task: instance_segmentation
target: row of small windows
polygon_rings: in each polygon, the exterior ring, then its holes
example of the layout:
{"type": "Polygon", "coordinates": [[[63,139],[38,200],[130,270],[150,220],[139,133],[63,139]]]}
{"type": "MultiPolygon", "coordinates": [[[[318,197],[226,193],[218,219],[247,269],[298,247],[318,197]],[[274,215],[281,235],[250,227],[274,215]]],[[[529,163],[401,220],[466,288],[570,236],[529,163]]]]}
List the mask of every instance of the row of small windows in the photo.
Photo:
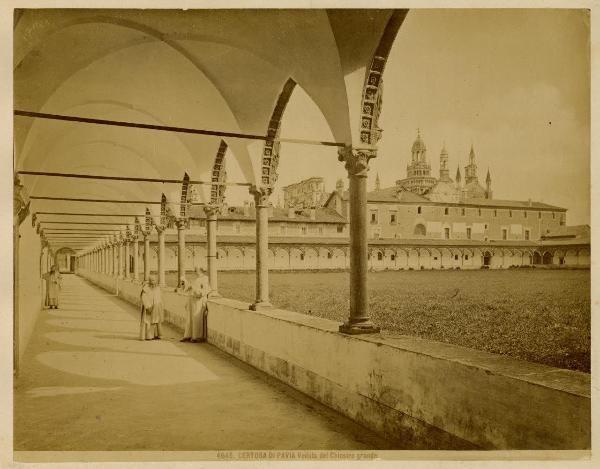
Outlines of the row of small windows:
{"type": "MultiPolygon", "coordinates": [[[[378,210],[371,210],[370,215],[370,220],[371,224],[378,224],[378,210]]],[[[390,216],[389,221],[391,225],[397,224],[397,212],[393,210],[390,210],[390,216]]],[[[417,208],[417,214],[423,214],[423,207],[419,206],[417,208]]],[[[461,216],[466,216],[466,208],[461,208],[460,211],[461,216]]],[[[444,215],[450,215],[450,210],[447,206],[444,210],[444,215]]],[[[498,216],[498,210],[494,208],[493,212],[493,216],[496,217],[498,216]]],[[[508,216],[512,218],[514,210],[508,210],[508,216]]],[[[477,209],[477,215],[482,217],[482,209],[477,209]]],[[[527,210],[522,212],[524,218],[528,218],[528,214],[527,210]]],[[[538,213],[538,218],[541,219],[542,217],[542,212],[540,211],[536,213],[538,213]]],[[[552,219],[556,219],[556,213],[552,211],[552,219]]]]}
{"type": "MultiPolygon", "coordinates": [[[[383,253],[379,251],[378,251],[377,255],[377,259],[378,261],[382,261],[383,259],[383,253]]],[[[395,254],[391,254],[390,256],[390,260],[393,261],[397,260],[396,259],[396,255],[395,254]]],[[[459,260],[459,257],[456,253],[454,256],[454,260],[459,260]]],[[[469,259],[469,256],[465,254],[464,257],[465,261],[469,259]]],[[[433,257],[434,260],[438,260],[438,257],[433,257]]]]}
{"type": "MultiPolygon", "coordinates": [[[[414,229],[414,234],[417,236],[426,236],[426,227],[422,224],[417,224],[414,229]]],[[[508,240],[508,231],[506,228],[502,228],[501,232],[502,240],[508,240]]],[[[445,226],[444,231],[444,239],[450,239],[450,228],[445,226]]],[[[466,231],[466,239],[472,239],[472,228],[467,226],[466,231]]],[[[524,240],[530,240],[530,230],[526,229],[524,232],[524,240]]],[[[489,228],[485,224],[485,229],[489,228]]]]}

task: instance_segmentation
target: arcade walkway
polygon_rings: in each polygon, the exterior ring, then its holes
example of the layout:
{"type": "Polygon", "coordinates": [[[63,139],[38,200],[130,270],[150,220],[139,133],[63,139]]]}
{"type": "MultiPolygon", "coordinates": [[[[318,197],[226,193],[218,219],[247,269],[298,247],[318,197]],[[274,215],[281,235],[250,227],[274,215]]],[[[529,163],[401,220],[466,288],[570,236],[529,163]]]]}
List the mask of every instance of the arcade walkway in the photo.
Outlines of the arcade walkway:
{"type": "Polygon", "coordinates": [[[19,451],[62,450],[96,451],[101,450],[150,450],[289,449],[387,449],[388,444],[365,429],[286,386],[276,382],[208,344],[179,343],[179,333],[167,327],[163,341],[137,341],[138,313],[136,308],[73,275],[64,275],[61,309],[42,311],[22,365],[21,374],[15,386],[15,417],[14,450],[19,451]]]}

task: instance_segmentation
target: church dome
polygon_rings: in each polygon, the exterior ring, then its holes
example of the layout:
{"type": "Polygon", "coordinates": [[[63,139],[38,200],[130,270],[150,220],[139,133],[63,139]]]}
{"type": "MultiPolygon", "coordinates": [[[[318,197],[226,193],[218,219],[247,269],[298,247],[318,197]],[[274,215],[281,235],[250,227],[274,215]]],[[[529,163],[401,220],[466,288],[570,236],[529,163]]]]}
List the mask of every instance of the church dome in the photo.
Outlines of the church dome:
{"type": "Polygon", "coordinates": [[[413,153],[418,152],[425,152],[426,148],[425,144],[420,135],[420,132],[418,132],[416,139],[413,144],[412,147],[412,151],[413,153]]]}

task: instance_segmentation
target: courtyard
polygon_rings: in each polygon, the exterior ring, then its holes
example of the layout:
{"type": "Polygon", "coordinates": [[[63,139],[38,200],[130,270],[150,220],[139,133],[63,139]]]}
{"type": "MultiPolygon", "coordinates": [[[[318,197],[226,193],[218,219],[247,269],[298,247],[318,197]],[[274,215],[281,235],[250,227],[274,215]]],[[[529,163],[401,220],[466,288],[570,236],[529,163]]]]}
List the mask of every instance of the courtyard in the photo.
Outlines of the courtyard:
{"type": "MultiPolygon", "coordinates": [[[[556,367],[590,373],[590,333],[591,329],[590,298],[590,270],[507,269],[503,270],[452,271],[394,271],[369,273],[370,310],[373,321],[382,327],[384,333],[409,335],[477,349],[556,367]]],[[[349,292],[348,272],[270,272],[271,300],[275,307],[343,322],[347,315],[349,292]]],[[[255,276],[253,272],[220,272],[219,277],[219,293],[224,297],[253,302],[255,289],[255,276]]],[[[167,275],[168,284],[174,286],[176,274],[167,275]]]]}

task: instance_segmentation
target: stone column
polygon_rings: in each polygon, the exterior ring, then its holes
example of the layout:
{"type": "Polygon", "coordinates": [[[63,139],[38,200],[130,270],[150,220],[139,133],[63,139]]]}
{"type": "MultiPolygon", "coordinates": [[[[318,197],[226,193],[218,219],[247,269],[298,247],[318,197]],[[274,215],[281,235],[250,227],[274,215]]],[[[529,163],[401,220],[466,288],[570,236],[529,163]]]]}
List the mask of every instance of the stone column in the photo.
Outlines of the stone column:
{"type": "Polygon", "coordinates": [[[162,287],[166,286],[165,277],[165,232],[164,228],[156,227],[158,235],[158,285],[162,287]]]}
{"type": "Polygon", "coordinates": [[[124,241],[119,239],[117,253],[118,253],[117,264],[117,277],[121,279],[125,275],[123,274],[124,268],[124,241]]]}
{"type": "Polygon", "coordinates": [[[148,281],[150,277],[150,238],[149,240],[150,235],[148,234],[144,234],[144,281],[148,281]]]}
{"type": "Polygon", "coordinates": [[[179,282],[181,278],[185,276],[185,259],[186,255],[185,246],[185,239],[186,219],[180,218],[175,221],[177,227],[178,239],[178,268],[177,287],[179,286],[179,282]]]}
{"type": "Polygon", "coordinates": [[[348,334],[376,333],[381,330],[371,322],[368,309],[367,275],[368,269],[367,207],[367,176],[369,160],[377,155],[373,149],[353,149],[348,146],[339,150],[339,160],[345,162],[345,167],[348,172],[349,182],[349,200],[350,238],[350,315],[347,321],[339,328],[340,332],[348,334]]]}
{"type": "Polygon", "coordinates": [[[268,260],[268,198],[271,192],[270,188],[264,187],[251,186],[250,193],[254,196],[256,211],[256,300],[250,307],[251,310],[258,310],[272,306],[269,300],[268,260]]]}
{"type": "Polygon", "coordinates": [[[112,269],[111,273],[113,277],[118,277],[118,246],[116,242],[114,242],[112,246],[112,269]]]}
{"type": "Polygon", "coordinates": [[[217,216],[218,208],[213,206],[205,206],[204,210],[206,214],[207,242],[207,248],[208,274],[211,290],[210,297],[219,297],[218,290],[218,275],[216,258],[217,254],[217,216]]]}
{"type": "Polygon", "coordinates": [[[124,276],[128,280],[130,276],[130,239],[126,239],[124,245],[125,243],[125,249],[124,276]]]}
{"type": "Polygon", "coordinates": [[[138,261],[139,251],[138,249],[139,245],[138,241],[138,237],[139,236],[135,235],[132,242],[133,244],[133,255],[132,253],[133,261],[133,280],[136,281],[138,280],[138,261]]]}

